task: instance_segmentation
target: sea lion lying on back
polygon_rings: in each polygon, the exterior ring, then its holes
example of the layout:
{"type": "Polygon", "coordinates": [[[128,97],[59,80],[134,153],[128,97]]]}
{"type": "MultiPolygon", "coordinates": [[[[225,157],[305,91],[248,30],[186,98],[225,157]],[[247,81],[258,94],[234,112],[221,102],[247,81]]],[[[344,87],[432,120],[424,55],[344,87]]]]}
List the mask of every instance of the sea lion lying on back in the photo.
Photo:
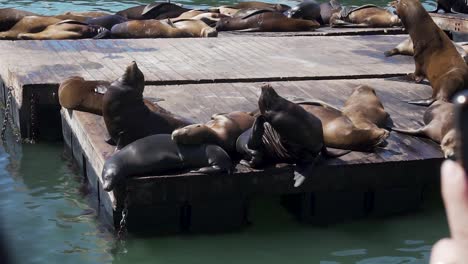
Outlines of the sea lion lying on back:
{"type": "Polygon", "coordinates": [[[364,5],[356,8],[352,7],[343,7],[340,11],[333,14],[330,19],[330,25],[333,27],[388,27],[401,26],[401,22],[398,17],[387,10],[383,8],[373,5],[364,5]]]}
{"type": "Polygon", "coordinates": [[[138,139],[155,134],[171,134],[175,129],[192,124],[167,113],[156,113],[152,111],[145,105],[143,100],[144,80],[144,75],[139,69],[136,63],[132,62],[127,68],[122,77],[112,83],[109,87],[103,98],[102,106],[104,119],[106,127],[113,142],[117,144],[117,150],[138,139]]]}
{"type": "Polygon", "coordinates": [[[103,27],[88,24],[75,21],[66,20],[49,26],[41,32],[35,33],[24,33],[18,34],[18,39],[31,40],[52,40],[75,39],[93,38],[97,39],[104,38],[110,36],[110,31],[103,27]]]}
{"type": "Polygon", "coordinates": [[[175,130],[172,134],[172,138],[176,143],[183,144],[213,144],[221,146],[227,153],[234,153],[236,150],[236,142],[238,137],[249,128],[251,128],[255,120],[252,113],[237,111],[226,114],[217,114],[212,116],[211,120],[204,124],[194,124],[175,130]]]}
{"type": "Polygon", "coordinates": [[[297,19],[289,18],[280,13],[268,11],[269,10],[259,10],[242,17],[229,17],[221,18],[215,27],[219,31],[246,30],[250,31],[267,32],[302,31],[308,31],[317,29],[320,25],[317,21],[297,19]]]}
{"type": "MultiPolygon", "coordinates": [[[[403,55],[414,56],[414,48],[413,43],[410,37],[400,43],[394,48],[388,51],[384,52],[384,56],[388,57],[396,55],[403,55]]],[[[464,48],[464,47],[459,44],[455,42],[453,42],[454,45],[460,55],[461,55],[465,62],[468,62],[468,54],[464,48]]]]}
{"type": "Polygon", "coordinates": [[[148,5],[142,5],[133,7],[117,12],[116,14],[124,17],[130,20],[139,20],[156,19],[160,20],[161,19],[173,18],[177,17],[183,13],[188,11],[191,9],[184,8],[179,5],[173,3],[167,2],[155,2],[148,5]]]}
{"type": "Polygon", "coordinates": [[[423,120],[425,125],[418,129],[391,128],[395,131],[406,134],[420,136],[425,136],[439,143],[444,154],[445,158],[451,158],[455,155],[456,137],[456,132],[454,124],[454,105],[451,103],[443,101],[436,101],[425,111],[423,120]]]}
{"type": "Polygon", "coordinates": [[[17,23],[23,18],[27,16],[37,16],[37,14],[30,12],[12,8],[4,8],[0,9],[0,31],[5,31],[9,30],[17,23]]]}
{"type": "Polygon", "coordinates": [[[111,191],[117,186],[123,184],[127,178],[136,176],[157,175],[173,171],[188,169],[199,169],[192,172],[208,174],[227,172],[232,172],[232,162],[228,154],[220,147],[216,145],[203,144],[199,145],[180,145],[171,140],[171,135],[167,134],[159,134],[146,137],[135,141],[113,155],[105,162],[102,173],[103,187],[104,191],[111,191]]]}
{"type": "Polygon", "coordinates": [[[418,0],[400,0],[392,3],[396,8],[396,10],[411,38],[414,44],[415,72],[409,76],[419,83],[426,77],[432,86],[433,92],[431,97],[423,100],[410,101],[409,103],[426,106],[432,103],[436,100],[449,101],[455,93],[468,87],[468,67],[449,38],[434,22],[430,16],[418,0]]]}
{"type": "Polygon", "coordinates": [[[181,20],[174,23],[169,21],[149,20],[135,20],[115,25],[111,30],[112,36],[122,38],[171,38],[194,37],[217,37],[217,31],[207,25],[203,22],[198,20],[181,20]]]}

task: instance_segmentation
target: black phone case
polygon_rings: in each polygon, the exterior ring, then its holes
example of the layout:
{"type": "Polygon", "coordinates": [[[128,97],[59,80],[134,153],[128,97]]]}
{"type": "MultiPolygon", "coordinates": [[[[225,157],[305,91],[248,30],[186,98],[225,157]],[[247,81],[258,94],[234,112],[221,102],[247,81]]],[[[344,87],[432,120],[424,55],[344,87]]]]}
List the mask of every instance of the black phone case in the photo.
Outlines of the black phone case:
{"type": "Polygon", "coordinates": [[[461,92],[456,95],[454,100],[455,108],[455,115],[456,137],[457,142],[456,147],[456,155],[457,159],[461,164],[465,170],[465,172],[468,172],[468,90],[466,90],[461,92]]]}

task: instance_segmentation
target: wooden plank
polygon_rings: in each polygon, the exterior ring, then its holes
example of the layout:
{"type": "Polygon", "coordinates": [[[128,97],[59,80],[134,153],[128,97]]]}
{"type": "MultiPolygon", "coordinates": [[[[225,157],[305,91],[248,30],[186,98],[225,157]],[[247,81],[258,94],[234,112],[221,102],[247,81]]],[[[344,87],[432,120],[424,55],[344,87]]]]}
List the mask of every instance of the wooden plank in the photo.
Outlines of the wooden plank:
{"type": "Polygon", "coordinates": [[[401,34],[405,34],[405,30],[401,27],[385,28],[333,28],[326,26],[328,27],[322,27],[314,31],[287,32],[249,32],[229,31],[225,31],[219,32],[218,37],[231,37],[250,36],[273,37],[282,37],[286,36],[288,37],[307,36],[311,37],[318,36],[335,36],[358,35],[385,35],[387,34],[392,35],[401,34]]]}
{"type": "Polygon", "coordinates": [[[411,57],[399,56],[388,58],[384,57],[383,52],[392,48],[404,39],[406,35],[374,36],[298,37],[293,38],[283,37],[272,38],[254,37],[220,38],[210,39],[155,39],[133,40],[84,40],[62,41],[32,41],[2,42],[0,46],[8,56],[4,56],[0,68],[0,73],[11,68],[13,73],[25,77],[23,84],[34,84],[38,82],[45,84],[56,84],[61,82],[63,78],[74,75],[91,77],[95,79],[111,81],[118,77],[131,60],[138,61],[149,84],[165,84],[240,81],[260,81],[316,79],[355,78],[391,76],[405,74],[414,71],[414,64],[411,57]],[[44,69],[55,74],[40,74],[44,69]],[[34,76],[31,81],[28,75],[34,76]]]}
{"type": "Polygon", "coordinates": [[[466,14],[448,14],[430,13],[431,16],[435,23],[442,29],[447,31],[451,31],[464,33],[468,32],[468,15],[466,14]]]}

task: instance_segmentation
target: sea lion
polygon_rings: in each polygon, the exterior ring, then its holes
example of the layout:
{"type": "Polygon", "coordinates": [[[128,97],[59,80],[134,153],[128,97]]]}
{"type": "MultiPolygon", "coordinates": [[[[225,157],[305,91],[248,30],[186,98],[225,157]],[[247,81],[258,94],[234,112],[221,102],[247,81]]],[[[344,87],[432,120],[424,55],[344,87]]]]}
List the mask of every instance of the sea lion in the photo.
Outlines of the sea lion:
{"type": "Polygon", "coordinates": [[[112,83],[104,95],[102,105],[104,120],[111,139],[117,146],[117,150],[136,140],[154,134],[171,134],[175,129],[192,124],[185,120],[179,119],[173,115],[162,112],[156,113],[152,111],[145,105],[143,100],[144,80],[144,75],[137,66],[136,62],[132,62],[127,68],[122,77],[112,83]]]}
{"type": "Polygon", "coordinates": [[[128,19],[118,15],[110,15],[106,16],[102,16],[95,18],[89,18],[85,20],[85,24],[86,23],[90,25],[95,25],[103,27],[109,30],[115,25],[129,21],[128,20],[128,19]]]}
{"type": "Polygon", "coordinates": [[[324,138],[324,142],[327,147],[349,150],[360,151],[369,151],[382,144],[389,135],[388,130],[377,128],[360,128],[356,127],[351,119],[345,115],[338,109],[330,105],[320,101],[306,101],[297,103],[308,112],[319,118],[322,123],[324,138]]]}
{"type": "Polygon", "coordinates": [[[268,9],[282,13],[285,12],[291,8],[290,6],[282,4],[275,4],[262,2],[256,1],[247,1],[245,2],[240,2],[234,5],[228,6],[229,7],[235,9],[268,9]]]}
{"type": "Polygon", "coordinates": [[[468,8],[467,3],[463,0],[437,0],[437,6],[435,10],[430,12],[432,12],[436,13],[441,9],[446,13],[468,13],[468,8]]]}
{"type": "MultiPolygon", "coordinates": [[[[400,43],[394,48],[388,51],[384,52],[384,56],[388,57],[396,55],[401,55],[414,56],[414,50],[413,43],[410,37],[409,37],[400,43]]],[[[468,63],[468,54],[464,47],[461,45],[455,42],[453,42],[454,45],[458,52],[462,57],[464,61],[468,63]]]]}
{"type": "Polygon", "coordinates": [[[314,20],[318,22],[322,25],[324,24],[324,23],[321,16],[321,12],[320,5],[316,2],[312,0],[307,0],[309,1],[304,1],[285,12],[285,14],[288,18],[292,18],[310,20],[314,20]]]}
{"type": "Polygon", "coordinates": [[[22,19],[27,16],[37,16],[37,14],[30,12],[12,8],[4,8],[0,9],[0,31],[5,31],[9,30],[17,23],[22,19]]]}
{"type": "Polygon", "coordinates": [[[340,12],[336,12],[331,16],[330,21],[330,25],[333,27],[377,27],[375,28],[384,27],[388,27],[401,26],[401,22],[397,15],[393,14],[386,9],[373,5],[365,5],[358,7],[343,7],[340,12]]]}
{"type": "Polygon", "coordinates": [[[340,3],[336,0],[330,0],[330,1],[323,3],[320,4],[320,14],[323,24],[328,24],[330,23],[330,19],[333,14],[341,11],[342,7],[340,3]]]}
{"type": "Polygon", "coordinates": [[[454,104],[447,102],[438,100],[428,107],[424,114],[423,120],[425,125],[418,129],[406,129],[394,127],[391,129],[394,131],[406,134],[420,136],[424,136],[429,138],[440,144],[442,150],[444,154],[445,158],[451,158],[455,155],[456,137],[456,132],[454,124],[454,104]]]}
{"type": "Polygon", "coordinates": [[[449,38],[434,22],[430,16],[418,0],[400,0],[392,3],[396,8],[397,13],[410,36],[414,44],[415,73],[409,75],[417,82],[421,82],[426,76],[432,86],[433,92],[431,97],[423,100],[410,101],[409,103],[426,106],[437,100],[449,101],[454,94],[468,86],[468,67],[449,38]]]}
{"type": "Polygon", "coordinates": [[[343,114],[350,118],[356,127],[366,129],[374,129],[386,127],[388,123],[389,118],[389,114],[385,110],[380,100],[377,96],[375,91],[372,87],[365,85],[358,85],[354,90],[350,97],[346,101],[343,108],[343,114]]]}
{"type": "Polygon", "coordinates": [[[240,154],[244,155],[244,159],[249,166],[256,167],[261,164],[266,160],[270,162],[281,162],[296,163],[294,178],[296,187],[300,186],[307,176],[310,176],[317,161],[321,159],[321,154],[327,153],[324,141],[322,123],[318,118],[304,110],[302,107],[279,96],[273,88],[268,85],[264,85],[258,102],[259,106],[260,114],[256,119],[252,128],[243,133],[239,138],[236,145],[237,149],[240,154]]]}
{"type": "Polygon", "coordinates": [[[103,86],[107,87],[111,84],[109,82],[101,81],[85,81],[82,77],[75,76],[68,78],[60,84],[58,91],[59,102],[61,106],[68,109],[87,112],[99,115],[102,115],[102,101],[103,95],[95,91],[100,88],[98,86],[103,86]]]}
{"type": "Polygon", "coordinates": [[[4,32],[0,32],[0,39],[13,40],[18,39],[18,35],[24,33],[35,33],[43,31],[46,28],[51,25],[58,23],[63,20],[56,18],[52,17],[34,16],[26,16],[17,23],[9,30],[4,32]]]}
{"type": "Polygon", "coordinates": [[[234,153],[236,150],[236,142],[238,137],[249,128],[251,128],[255,119],[251,113],[245,112],[238,111],[225,114],[216,114],[212,116],[211,120],[204,124],[194,124],[175,130],[172,134],[172,139],[179,144],[215,144],[221,146],[227,153],[234,153]]]}
{"type": "Polygon", "coordinates": [[[104,38],[110,36],[110,31],[103,27],[92,25],[85,24],[77,21],[65,20],[58,23],[49,26],[41,32],[35,33],[22,33],[17,35],[18,39],[31,40],[54,40],[73,39],[77,39],[90,38],[99,39],[104,38]]]}
{"type": "Polygon", "coordinates": [[[116,14],[124,17],[130,20],[139,20],[156,19],[160,20],[161,19],[174,18],[179,16],[185,12],[190,11],[190,9],[184,8],[179,5],[173,3],[167,2],[155,2],[148,5],[141,5],[133,7],[117,12],[116,14]]]}
{"type": "Polygon", "coordinates": [[[223,31],[242,30],[247,31],[270,32],[299,31],[308,31],[317,29],[320,25],[317,21],[297,19],[289,18],[277,12],[265,12],[265,10],[260,10],[259,13],[254,13],[244,17],[229,17],[221,18],[216,25],[216,29],[219,31],[223,31]]]}
{"type": "Polygon", "coordinates": [[[115,25],[111,30],[113,37],[126,38],[171,38],[194,37],[217,37],[217,31],[204,23],[204,22],[196,20],[183,20],[173,23],[169,21],[149,20],[135,20],[115,25]]]}
{"type": "Polygon", "coordinates": [[[208,174],[226,172],[231,173],[233,165],[229,156],[220,146],[207,144],[197,145],[180,145],[171,140],[171,135],[167,134],[159,134],[146,137],[138,140],[128,145],[113,155],[105,162],[102,173],[103,185],[103,190],[108,191],[113,190],[115,186],[122,184],[128,177],[143,176],[150,174],[157,175],[171,171],[200,168],[192,172],[208,174]]]}

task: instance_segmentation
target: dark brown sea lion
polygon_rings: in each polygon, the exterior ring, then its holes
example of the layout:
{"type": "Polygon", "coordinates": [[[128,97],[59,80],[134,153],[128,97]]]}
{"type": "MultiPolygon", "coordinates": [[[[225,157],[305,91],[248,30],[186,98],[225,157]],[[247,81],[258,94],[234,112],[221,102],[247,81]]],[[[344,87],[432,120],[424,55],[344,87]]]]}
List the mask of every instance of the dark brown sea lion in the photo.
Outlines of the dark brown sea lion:
{"type": "Polygon", "coordinates": [[[124,17],[130,20],[135,20],[158,19],[175,18],[185,12],[190,11],[190,9],[184,8],[179,5],[173,3],[165,2],[157,2],[147,5],[142,5],[133,7],[117,12],[116,14],[124,17]]]}
{"type": "Polygon", "coordinates": [[[385,127],[387,126],[389,118],[389,114],[385,110],[380,100],[377,96],[375,91],[372,87],[365,85],[360,85],[356,87],[351,95],[345,103],[343,109],[343,114],[350,118],[356,127],[366,129],[375,129],[385,127]]]}
{"type": "MultiPolygon", "coordinates": [[[[410,37],[409,37],[400,43],[394,48],[388,51],[384,52],[384,55],[388,57],[396,55],[401,55],[414,56],[414,48],[413,43],[410,37]]],[[[468,54],[464,47],[461,45],[455,42],[453,42],[454,45],[460,55],[461,55],[465,62],[468,62],[468,54]]]]}
{"type": "Polygon", "coordinates": [[[13,26],[10,30],[0,33],[0,39],[14,40],[18,39],[18,35],[24,33],[35,33],[43,31],[46,28],[51,25],[61,22],[63,20],[56,18],[52,17],[34,16],[26,16],[13,26]]]}
{"type": "Polygon", "coordinates": [[[312,0],[307,0],[309,1],[304,1],[288,10],[284,13],[290,18],[303,19],[310,20],[314,20],[318,22],[322,25],[325,24],[322,19],[321,14],[320,4],[312,0]]]}
{"type": "Polygon", "coordinates": [[[18,34],[18,39],[31,40],[52,40],[75,39],[92,38],[99,39],[104,38],[110,36],[110,31],[103,27],[92,25],[75,21],[66,20],[49,26],[41,32],[35,33],[24,33],[18,34]]]}
{"type": "Polygon", "coordinates": [[[117,150],[136,140],[154,134],[171,134],[175,129],[189,125],[190,123],[184,120],[179,119],[172,115],[165,113],[156,113],[152,111],[145,105],[143,100],[144,80],[144,76],[134,61],[127,68],[122,77],[112,83],[105,94],[103,100],[103,115],[106,126],[112,141],[116,143],[117,150]]]}
{"type": "Polygon", "coordinates": [[[467,3],[463,0],[437,0],[437,7],[433,12],[437,13],[441,8],[445,13],[468,13],[468,8],[467,3]]]}
{"type": "Polygon", "coordinates": [[[226,151],[233,154],[236,150],[236,142],[238,137],[249,128],[251,128],[255,119],[251,113],[245,112],[237,111],[226,114],[219,114],[213,115],[211,120],[204,124],[194,124],[175,130],[172,134],[172,138],[176,143],[183,144],[213,144],[221,146],[226,151]]]}
{"type": "Polygon", "coordinates": [[[23,18],[27,16],[37,16],[37,14],[30,12],[16,9],[12,8],[3,8],[1,9],[0,10],[0,31],[5,31],[9,30],[17,23],[23,18]]]}
{"type": "Polygon", "coordinates": [[[227,172],[231,173],[233,165],[229,156],[220,146],[207,144],[197,145],[180,145],[171,140],[171,135],[167,134],[160,134],[146,137],[135,141],[113,155],[105,162],[102,173],[103,185],[104,190],[109,191],[113,190],[115,186],[123,184],[127,178],[136,176],[159,175],[173,171],[199,168],[193,172],[208,174],[227,172]]]}
{"type": "Polygon", "coordinates": [[[110,15],[106,16],[102,16],[95,18],[90,18],[84,21],[88,24],[91,25],[95,25],[103,27],[109,30],[115,25],[129,21],[128,20],[128,19],[118,15],[110,15]]]}
{"type": "Polygon", "coordinates": [[[217,37],[217,31],[207,25],[203,22],[198,20],[186,20],[178,21],[175,23],[165,21],[153,20],[135,20],[115,25],[111,31],[113,37],[124,38],[170,38],[193,37],[217,37]]]}
{"type": "Polygon", "coordinates": [[[412,135],[425,136],[440,144],[442,150],[446,158],[452,158],[455,154],[456,136],[456,132],[454,124],[454,105],[451,103],[443,101],[436,101],[429,107],[428,107],[424,114],[424,126],[418,129],[414,129],[392,128],[393,131],[412,135]]]}
{"type": "Polygon", "coordinates": [[[359,128],[355,126],[352,120],[345,115],[338,109],[323,102],[317,101],[310,102],[304,102],[298,103],[301,107],[321,120],[323,128],[324,142],[327,147],[350,150],[361,151],[369,151],[383,143],[385,139],[389,136],[389,132],[383,129],[377,128],[359,128]]]}
{"type": "Polygon", "coordinates": [[[295,174],[295,187],[300,186],[307,176],[310,176],[316,163],[320,158],[322,153],[326,153],[326,148],[324,142],[322,123],[318,118],[304,110],[302,107],[283,98],[278,95],[270,85],[264,85],[259,100],[259,106],[260,114],[256,119],[252,129],[246,131],[239,138],[236,145],[238,152],[243,155],[248,164],[255,167],[267,160],[270,162],[281,162],[296,163],[295,174]]]}
{"type": "Polygon", "coordinates": [[[59,102],[61,106],[68,109],[87,112],[99,115],[102,115],[102,103],[103,95],[96,92],[96,89],[99,89],[99,86],[103,86],[107,87],[111,84],[109,82],[101,81],[85,81],[82,77],[74,76],[69,78],[68,78],[60,84],[58,91],[59,102]]]}
{"type": "Polygon", "coordinates": [[[267,32],[302,31],[308,31],[317,29],[320,25],[317,21],[297,19],[288,18],[282,14],[275,12],[265,12],[261,9],[261,13],[254,13],[248,16],[244,17],[221,18],[215,27],[219,31],[246,30],[251,31],[267,32]]]}
{"type": "Polygon", "coordinates": [[[414,44],[415,73],[410,75],[417,82],[421,81],[426,77],[429,81],[433,90],[431,98],[409,102],[414,104],[428,106],[436,100],[441,100],[446,101],[451,100],[452,96],[459,91],[468,87],[468,67],[449,38],[434,22],[430,16],[418,0],[399,0],[392,3],[396,8],[396,10],[411,38],[414,44]]]}
{"type": "Polygon", "coordinates": [[[333,14],[330,19],[330,25],[333,27],[388,27],[401,26],[401,22],[399,18],[386,9],[373,5],[365,5],[358,7],[343,7],[340,11],[333,14]]]}

